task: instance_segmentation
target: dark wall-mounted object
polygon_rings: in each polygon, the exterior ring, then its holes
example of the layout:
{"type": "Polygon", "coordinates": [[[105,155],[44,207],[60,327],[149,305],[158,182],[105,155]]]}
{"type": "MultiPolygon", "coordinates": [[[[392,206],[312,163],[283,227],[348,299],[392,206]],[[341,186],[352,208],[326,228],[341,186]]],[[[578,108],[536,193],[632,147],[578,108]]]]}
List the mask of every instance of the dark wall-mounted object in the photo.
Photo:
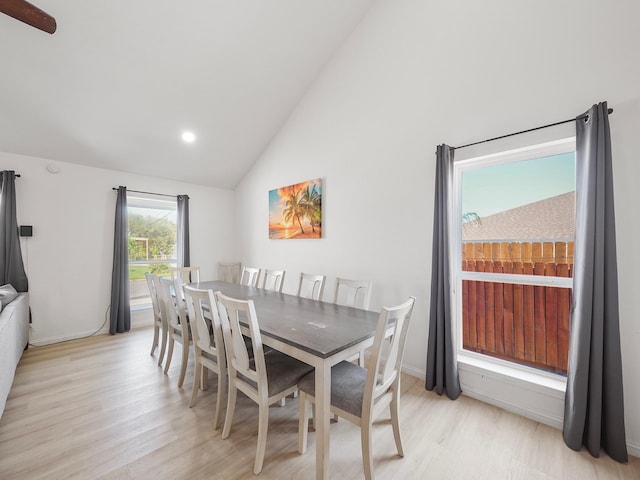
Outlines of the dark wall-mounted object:
{"type": "Polygon", "coordinates": [[[21,225],[19,228],[20,236],[25,237],[31,237],[33,234],[33,227],[30,225],[21,225]]]}

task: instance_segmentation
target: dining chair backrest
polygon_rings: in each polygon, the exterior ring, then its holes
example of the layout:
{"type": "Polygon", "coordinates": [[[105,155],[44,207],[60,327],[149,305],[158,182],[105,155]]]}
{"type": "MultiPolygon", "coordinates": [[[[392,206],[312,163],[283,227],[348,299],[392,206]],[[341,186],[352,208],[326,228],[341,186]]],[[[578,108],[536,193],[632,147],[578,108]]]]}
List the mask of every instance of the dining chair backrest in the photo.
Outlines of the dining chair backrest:
{"type": "Polygon", "coordinates": [[[200,270],[199,266],[187,266],[185,267],[170,267],[171,275],[172,279],[178,279],[181,285],[193,282],[198,283],[200,280],[200,270]]]}
{"type": "Polygon", "coordinates": [[[223,281],[228,283],[232,283],[236,284],[240,282],[241,268],[241,262],[218,262],[218,280],[223,281]]]}
{"type": "Polygon", "coordinates": [[[336,280],[336,286],[334,298],[334,304],[343,305],[357,308],[367,310],[369,307],[372,285],[372,281],[351,280],[338,277],[336,280]]]}
{"type": "Polygon", "coordinates": [[[389,308],[383,307],[380,314],[371,350],[372,354],[367,360],[367,376],[364,393],[363,404],[363,412],[370,411],[377,400],[388,392],[391,387],[399,381],[406,340],[410,319],[415,301],[415,297],[411,297],[401,305],[389,308]]]}
{"type": "Polygon", "coordinates": [[[242,274],[240,278],[240,284],[246,286],[257,287],[260,274],[260,268],[243,267],[242,274]]]}
{"type": "Polygon", "coordinates": [[[286,271],[282,270],[275,270],[265,269],[263,274],[262,287],[264,289],[280,292],[281,294],[284,281],[286,271]]]}
{"type": "Polygon", "coordinates": [[[177,279],[163,278],[159,279],[160,288],[162,303],[162,313],[171,332],[186,334],[185,338],[189,339],[188,330],[188,323],[186,318],[186,314],[183,301],[180,297],[181,287],[177,279]]]}
{"type": "Polygon", "coordinates": [[[326,276],[322,275],[316,275],[301,273],[298,288],[297,296],[317,300],[322,300],[326,276]]]}
{"type": "Polygon", "coordinates": [[[186,305],[189,316],[194,345],[199,349],[216,358],[218,363],[222,362],[226,363],[224,344],[224,340],[221,323],[213,291],[193,288],[188,285],[184,287],[186,305]]]}
{"type": "Polygon", "coordinates": [[[154,318],[154,322],[160,321],[161,317],[161,313],[159,301],[158,282],[158,276],[155,274],[145,273],[145,277],[148,285],[154,318]]]}
{"type": "Polygon", "coordinates": [[[215,295],[219,310],[227,357],[227,363],[229,371],[229,376],[234,378],[240,390],[246,393],[246,389],[253,390],[252,386],[243,381],[243,377],[256,383],[259,397],[264,397],[265,401],[268,396],[268,389],[263,346],[256,313],[253,301],[236,299],[229,297],[218,291],[215,295]],[[242,332],[241,321],[248,323],[253,355],[250,354],[242,332]]]}
{"type": "Polygon", "coordinates": [[[166,323],[162,314],[160,293],[159,277],[155,274],[145,273],[145,276],[149,290],[152,305],[153,321],[153,326],[154,334],[150,353],[152,356],[159,345],[160,349],[158,359],[158,365],[161,365],[164,358],[167,343],[168,331],[166,323]]]}

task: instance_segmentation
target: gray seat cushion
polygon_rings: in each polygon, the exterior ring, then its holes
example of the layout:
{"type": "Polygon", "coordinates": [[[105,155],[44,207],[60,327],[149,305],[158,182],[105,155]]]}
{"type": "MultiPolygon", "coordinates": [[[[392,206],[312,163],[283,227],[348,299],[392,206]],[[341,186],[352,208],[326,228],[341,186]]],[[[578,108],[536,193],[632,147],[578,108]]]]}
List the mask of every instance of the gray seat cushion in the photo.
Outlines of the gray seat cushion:
{"type": "MultiPolygon", "coordinates": [[[[367,373],[366,369],[350,362],[342,361],[331,368],[331,403],[332,405],[361,418],[364,390],[366,381],[367,373]]],[[[315,397],[315,374],[312,372],[299,381],[298,386],[300,390],[314,397],[315,397]]]]}
{"type": "MultiPolygon", "coordinates": [[[[273,350],[264,355],[267,373],[268,387],[268,394],[270,397],[288,389],[296,385],[302,377],[313,371],[313,367],[278,351],[273,350]]],[[[242,378],[256,388],[258,387],[254,382],[241,375],[242,378]]],[[[250,361],[253,365],[254,360],[250,361]]]]}

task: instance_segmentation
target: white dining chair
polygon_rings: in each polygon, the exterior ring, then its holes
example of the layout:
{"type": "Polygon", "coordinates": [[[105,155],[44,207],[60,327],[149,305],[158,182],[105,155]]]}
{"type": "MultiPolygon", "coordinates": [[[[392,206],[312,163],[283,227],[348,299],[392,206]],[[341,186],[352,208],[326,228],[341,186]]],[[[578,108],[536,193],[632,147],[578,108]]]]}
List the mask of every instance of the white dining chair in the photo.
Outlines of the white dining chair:
{"type": "MultiPolygon", "coordinates": [[[[372,445],[372,423],[389,406],[394,437],[399,457],[404,455],[400,434],[399,413],[401,367],[409,323],[415,300],[413,296],[408,301],[395,307],[381,309],[372,348],[372,354],[367,360],[366,368],[347,361],[341,362],[331,368],[331,388],[330,411],[360,427],[363,464],[365,478],[369,480],[373,479],[372,445]]],[[[299,382],[300,399],[299,414],[299,453],[305,453],[307,447],[308,427],[308,403],[315,403],[315,373],[307,374],[299,382]]]]}
{"type": "Polygon", "coordinates": [[[298,287],[297,296],[305,298],[309,298],[318,301],[322,300],[326,276],[301,273],[298,287]]]}
{"type": "Polygon", "coordinates": [[[227,369],[225,349],[221,323],[213,291],[209,290],[196,289],[189,286],[184,286],[185,300],[189,314],[194,351],[194,378],[190,403],[190,408],[196,404],[199,388],[205,389],[207,385],[208,370],[216,373],[218,378],[216,404],[214,419],[214,429],[218,429],[221,422],[222,411],[221,407],[226,395],[228,374],[227,369]]]}
{"type": "Polygon", "coordinates": [[[189,325],[186,314],[184,301],[181,295],[182,286],[177,279],[161,278],[159,281],[163,308],[162,313],[165,316],[168,328],[168,349],[164,372],[167,373],[171,364],[175,342],[181,344],[182,348],[182,355],[178,387],[182,386],[185,376],[189,353],[190,339],[190,334],[189,325]]]}
{"type": "Polygon", "coordinates": [[[260,274],[260,268],[243,267],[242,272],[240,279],[240,285],[247,286],[257,287],[260,274]]]}
{"type": "Polygon", "coordinates": [[[257,404],[259,409],[258,430],[258,439],[253,471],[256,475],[261,472],[264,459],[269,419],[269,406],[297,390],[297,384],[300,378],[314,370],[311,366],[280,352],[273,350],[266,355],[264,351],[255,308],[252,300],[239,300],[227,296],[217,291],[215,295],[218,304],[227,355],[227,363],[229,375],[229,384],[227,408],[222,436],[223,440],[229,436],[233,420],[238,389],[257,404]],[[242,333],[241,321],[248,324],[254,361],[250,361],[250,355],[242,333]]]}
{"type": "MultiPolygon", "coordinates": [[[[338,277],[336,280],[336,285],[333,304],[342,305],[365,310],[369,308],[370,299],[372,287],[372,282],[367,280],[355,280],[338,277]]],[[[360,366],[364,366],[364,349],[360,353],[349,359],[350,361],[357,359],[360,366]]]]}
{"type": "Polygon", "coordinates": [[[189,283],[199,283],[200,279],[200,266],[187,266],[185,267],[170,267],[170,270],[172,279],[177,279],[183,285],[189,283]]]}
{"type": "Polygon", "coordinates": [[[283,283],[284,285],[285,271],[283,270],[275,270],[265,269],[263,274],[262,287],[264,289],[275,291],[282,293],[283,283]]]}
{"type": "Polygon", "coordinates": [[[333,304],[348,306],[365,310],[369,308],[372,286],[372,282],[367,280],[354,280],[338,277],[336,280],[336,286],[333,304]]]}
{"type": "Polygon", "coordinates": [[[229,283],[239,283],[242,269],[241,266],[241,262],[218,262],[218,280],[223,281],[229,283]]]}
{"type": "Polygon", "coordinates": [[[145,273],[145,276],[149,290],[152,304],[153,324],[154,335],[150,355],[153,355],[156,349],[159,345],[160,349],[158,359],[158,365],[161,365],[164,358],[167,342],[168,330],[166,324],[163,320],[162,311],[160,303],[159,278],[156,274],[145,273]]]}

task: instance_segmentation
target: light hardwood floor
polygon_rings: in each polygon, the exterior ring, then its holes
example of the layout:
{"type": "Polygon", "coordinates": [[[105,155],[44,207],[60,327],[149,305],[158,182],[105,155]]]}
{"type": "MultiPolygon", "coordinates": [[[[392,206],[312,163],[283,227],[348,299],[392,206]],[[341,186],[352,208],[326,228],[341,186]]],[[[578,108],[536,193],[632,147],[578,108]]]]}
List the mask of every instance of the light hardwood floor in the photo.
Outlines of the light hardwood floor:
{"type": "MultiPolygon", "coordinates": [[[[212,430],[216,382],[209,381],[210,389],[200,393],[196,407],[188,408],[193,375],[191,362],[183,389],[176,388],[179,362],[175,361],[166,376],[149,352],[153,332],[146,328],[115,336],[101,336],[45,347],[31,347],[22,357],[0,426],[0,479],[209,479],[216,480],[251,479],[257,436],[257,407],[240,393],[230,439],[221,440],[221,430],[212,430]]],[[[374,428],[373,447],[376,479],[640,479],[640,460],[634,458],[623,466],[606,457],[594,459],[586,452],[575,452],[565,447],[559,431],[464,396],[453,402],[425,390],[421,379],[403,375],[401,418],[405,457],[397,457],[389,421],[381,420],[374,428]]],[[[297,428],[298,398],[287,400],[285,407],[272,407],[264,467],[259,479],[313,479],[315,461],[313,432],[309,436],[309,451],[304,455],[297,454],[297,428]]],[[[331,426],[331,477],[342,480],[363,479],[358,428],[343,420],[331,426]]]]}

